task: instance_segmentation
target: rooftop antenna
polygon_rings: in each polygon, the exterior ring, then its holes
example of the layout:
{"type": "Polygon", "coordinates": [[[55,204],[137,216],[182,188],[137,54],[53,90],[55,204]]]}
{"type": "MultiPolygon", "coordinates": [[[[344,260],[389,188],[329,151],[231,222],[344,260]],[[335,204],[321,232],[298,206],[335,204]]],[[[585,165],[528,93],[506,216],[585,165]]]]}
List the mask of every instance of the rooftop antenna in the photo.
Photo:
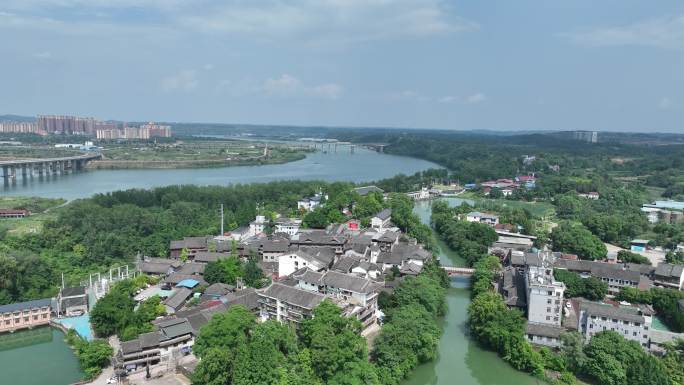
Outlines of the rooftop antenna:
{"type": "Polygon", "coordinates": [[[221,204],[220,215],[221,215],[221,219],[220,228],[221,232],[220,235],[224,236],[224,206],[225,205],[221,204]]]}

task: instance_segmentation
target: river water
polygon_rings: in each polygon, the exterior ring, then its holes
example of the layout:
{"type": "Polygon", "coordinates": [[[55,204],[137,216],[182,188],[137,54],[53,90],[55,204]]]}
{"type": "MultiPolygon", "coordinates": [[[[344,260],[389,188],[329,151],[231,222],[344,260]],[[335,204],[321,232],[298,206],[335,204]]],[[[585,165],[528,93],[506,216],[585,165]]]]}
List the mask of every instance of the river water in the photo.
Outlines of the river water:
{"type": "Polygon", "coordinates": [[[17,195],[72,199],[88,197],[94,194],[132,188],[148,188],[160,186],[183,184],[210,185],[226,185],[242,183],[270,182],[276,180],[312,180],[366,182],[386,178],[402,173],[410,175],[422,170],[441,167],[429,161],[380,153],[363,148],[356,148],[353,154],[347,147],[342,147],[336,151],[309,153],[305,159],[288,163],[274,165],[187,169],[137,169],[115,170],[93,170],[40,178],[35,176],[26,180],[18,178],[15,183],[5,183],[0,190],[0,195],[17,195]]]}
{"type": "Polygon", "coordinates": [[[64,334],[60,331],[47,326],[41,328],[0,335],[0,384],[7,385],[65,385],[78,382],[83,376],[77,359],[64,340],[64,334]]]}
{"type": "MultiPolygon", "coordinates": [[[[438,358],[432,362],[419,366],[402,385],[537,385],[536,379],[514,369],[498,357],[496,353],[484,350],[468,337],[466,324],[467,316],[467,308],[470,302],[469,279],[462,277],[452,279],[452,287],[447,291],[448,312],[444,318],[440,320],[440,325],[443,329],[444,333],[440,341],[438,358]]],[[[443,242],[439,241],[438,245],[440,249],[439,255],[442,264],[448,266],[465,266],[465,261],[455,255],[443,242]]],[[[420,217],[423,223],[429,224],[431,201],[421,201],[416,204],[414,212],[420,217]]],[[[448,202],[452,205],[458,205],[463,201],[456,198],[447,198],[448,202]]]]}

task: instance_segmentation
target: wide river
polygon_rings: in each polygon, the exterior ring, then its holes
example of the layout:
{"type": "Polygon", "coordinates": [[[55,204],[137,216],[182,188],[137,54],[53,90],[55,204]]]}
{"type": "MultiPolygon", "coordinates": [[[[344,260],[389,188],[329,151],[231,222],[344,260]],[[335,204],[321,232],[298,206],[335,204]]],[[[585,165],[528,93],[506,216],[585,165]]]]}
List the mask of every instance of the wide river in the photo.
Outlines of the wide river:
{"type": "Polygon", "coordinates": [[[342,147],[336,152],[319,152],[308,154],[305,159],[289,163],[272,165],[189,169],[156,169],[94,170],[40,178],[36,176],[25,180],[19,177],[15,183],[5,183],[0,191],[0,195],[38,196],[71,199],[88,197],[94,194],[132,188],[148,188],[160,186],[183,184],[216,185],[242,184],[280,180],[312,180],[366,182],[386,178],[402,173],[409,175],[431,168],[440,168],[440,166],[424,160],[381,153],[358,147],[352,155],[348,147],[342,147]]]}
{"type": "MultiPolygon", "coordinates": [[[[20,179],[14,184],[6,185],[0,194],[51,197],[71,199],[87,197],[93,194],[131,188],[146,188],[175,184],[223,185],[281,180],[315,180],[365,182],[393,176],[400,173],[409,174],[439,166],[427,161],[384,154],[357,148],[354,154],[344,151],[310,154],[304,160],[278,165],[200,169],[158,170],[95,170],[41,179],[36,177],[24,182],[20,179]]],[[[419,367],[402,385],[537,385],[535,379],[513,369],[493,353],[482,349],[467,336],[466,313],[469,300],[468,279],[453,279],[447,298],[449,311],[440,322],[444,332],[439,347],[439,355],[435,361],[419,367]]],[[[4,350],[0,347],[0,384],[63,385],[76,381],[81,376],[76,359],[62,340],[63,334],[55,330],[32,343],[14,347],[7,345],[4,350]]],[[[465,262],[452,254],[445,245],[440,243],[440,257],[444,265],[462,266],[465,262]]],[[[424,223],[429,223],[430,202],[417,202],[415,211],[424,223]]],[[[461,204],[459,199],[449,199],[450,204],[461,204]]]]}

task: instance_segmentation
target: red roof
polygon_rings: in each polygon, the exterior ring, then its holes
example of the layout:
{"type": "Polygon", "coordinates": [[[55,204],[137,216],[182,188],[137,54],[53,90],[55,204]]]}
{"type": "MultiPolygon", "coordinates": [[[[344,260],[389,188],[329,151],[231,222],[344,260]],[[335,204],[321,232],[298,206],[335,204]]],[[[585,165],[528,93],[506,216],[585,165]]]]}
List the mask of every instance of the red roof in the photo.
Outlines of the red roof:
{"type": "Polygon", "coordinates": [[[0,208],[0,214],[21,214],[28,215],[29,211],[24,209],[14,209],[0,208]]]}

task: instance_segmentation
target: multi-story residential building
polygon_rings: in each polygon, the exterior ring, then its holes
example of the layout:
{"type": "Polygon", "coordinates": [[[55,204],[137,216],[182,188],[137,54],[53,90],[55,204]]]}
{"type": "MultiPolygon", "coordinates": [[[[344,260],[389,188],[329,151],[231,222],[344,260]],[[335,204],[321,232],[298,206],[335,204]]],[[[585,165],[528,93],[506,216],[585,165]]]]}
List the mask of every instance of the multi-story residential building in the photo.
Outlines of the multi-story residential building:
{"type": "Polygon", "coordinates": [[[36,122],[14,122],[12,121],[8,122],[0,122],[0,133],[30,133],[44,135],[47,133],[39,128],[36,122]]]}
{"type": "Polygon", "coordinates": [[[265,289],[257,291],[259,307],[259,315],[262,320],[273,319],[283,322],[292,322],[299,323],[304,320],[310,318],[313,310],[316,306],[326,298],[323,294],[316,292],[288,286],[280,283],[273,283],[265,289]]]}
{"type": "Polygon", "coordinates": [[[648,348],[652,321],[652,310],[645,306],[638,307],[622,305],[616,303],[612,304],[587,301],[580,301],[580,309],[578,317],[578,330],[585,336],[585,340],[588,342],[594,334],[603,331],[615,331],[621,335],[626,339],[636,341],[644,347],[648,348]]]}
{"type": "Polygon", "coordinates": [[[96,129],[96,119],[89,117],[64,116],[56,115],[38,115],[37,122],[38,129],[50,133],[79,134],[83,134],[90,135],[94,133],[96,129]]]}
{"type": "Polygon", "coordinates": [[[51,318],[52,304],[52,299],[43,299],[4,305],[0,306],[0,332],[9,332],[27,328],[31,328],[49,324],[51,318]]]}
{"type": "Polygon", "coordinates": [[[275,222],[275,233],[283,233],[292,236],[298,233],[302,223],[302,219],[292,218],[278,218],[275,222]]]}
{"type": "Polygon", "coordinates": [[[154,365],[180,356],[189,353],[194,341],[193,328],[186,318],[173,318],[157,323],[155,326],[157,330],[148,333],[144,333],[134,340],[122,342],[119,350],[113,361],[116,368],[124,369],[129,372],[150,365],[154,365]]]}
{"type": "Polygon", "coordinates": [[[171,130],[171,126],[167,125],[160,125],[153,122],[150,122],[146,124],[140,125],[140,129],[147,132],[149,137],[171,137],[172,133],[171,130]]]}
{"type": "Polygon", "coordinates": [[[250,222],[249,227],[249,236],[255,236],[264,232],[268,223],[265,216],[261,215],[257,215],[254,221],[250,222]]]}
{"type": "Polygon", "coordinates": [[[654,274],[654,285],[680,290],[684,290],[684,265],[676,264],[660,263],[656,268],[654,274]]]}
{"type": "Polygon", "coordinates": [[[328,250],[308,249],[303,250],[295,250],[284,254],[277,257],[278,267],[278,275],[281,277],[289,276],[296,271],[302,268],[309,268],[314,271],[318,271],[327,270],[334,263],[335,255],[328,250]]]}
{"type": "Polygon", "coordinates": [[[527,310],[529,322],[557,326],[561,326],[563,300],[566,287],[564,283],[555,280],[553,274],[553,268],[550,261],[542,259],[540,265],[528,265],[525,275],[525,284],[527,299],[527,310]]]}

